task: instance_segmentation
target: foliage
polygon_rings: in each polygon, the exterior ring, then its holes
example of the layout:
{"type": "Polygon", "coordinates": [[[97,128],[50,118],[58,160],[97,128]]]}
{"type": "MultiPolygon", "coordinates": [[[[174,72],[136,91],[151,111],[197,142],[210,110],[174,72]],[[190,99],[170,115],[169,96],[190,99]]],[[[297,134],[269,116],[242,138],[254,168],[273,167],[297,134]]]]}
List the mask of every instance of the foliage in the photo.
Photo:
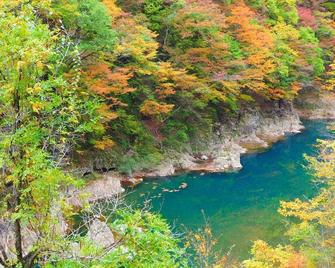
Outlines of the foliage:
{"type": "MultiPolygon", "coordinates": [[[[125,1],[103,0],[110,18],[110,30],[113,34],[113,48],[100,54],[100,59],[91,57],[85,59],[87,79],[86,83],[92,91],[100,95],[106,104],[101,115],[105,117],[105,125],[108,138],[113,140],[113,147],[107,146],[107,152],[114,161],[113,166],[127,166],[128,174],[145,165],[138,160],[144,157],[141,152],[163,156],[170,149],[180,149],[187,147],[194,137],[207,136],[213,132],[213,125],[219,115],[235,113],[240,109],[261,103],[265,100],[277,101],[286,100],[291,101],[298,96],[301,88],[308,83],[318,83],[325,69],[325,64],[334,57],[327,45],[331,40],[333,25],[329,14],[295,1],[205,1],[190,0],[184,1],[125,1]],[[313,25],[305,22],[313,16],[313,25]],[[133,131],[128,131],[130,126],[134,127],[133,131]],[[120,130],[127,129],[126,133],[120,130]]],[[[78,9],[79,18],[82,12],[78,9]]],[[[84,34],[81,42],[85,42],[84,34]]]]}
{"type": "Polygon", "coordinates": [[[53,264],[46,264],[47,268],[55,267],[59,268],[66,267],[136,267],[164,267],[168,268],[173,267],[187,267],[187,261],[184,249],[179,246],[179,239],[173,235],[168,224],[159,216],[144,210],[133,210],[128,207],[127,209],[120,208],[115,211],[110,223],[110,227],[113,231],[115,238],[119,242],[115,248],[109,252],[105,252],[104,249],[95,246],[86,238],[80,238],[81,244],[81,251],[82,257],[77,260],[55,260],[53,264]],[[85,259],[85,254],[91,257],[85,259]]]}
{"type": "Polygon", "coordinates": [[[137,210],[131,213],[127,210],[123,211],[122,210],[118,212],[115,220],[112,224],[112,228],[121,233],[125,238],[126,243],[124,245],[128,250],[128,256],[118,252],[112,253],[115,254],[125,255],[121,258],[116,258],[115,266],[132,267],[186,267],[186,261],[183,255],[185,254],[183,250],[178,245],[179,240],[173,236],[169,226],[161,217],[150,213],[137,210]]]}
{"type": "MultiPolygon", "coordinates": [[[[239,110],[262,105],[266,102],[292,101],[299,96],[299,91],[306,85],[319,85],[328,90],[334,90],[334,50],[335,26],[331,2],[283,0],[216,1],[212,0],[145,0],[141,1],[89,0],[1,0],[0,5],[0,160],[2,170],[0,187],[2,219],[11,223],[15,231],[14,257],[2,256],[1,263],[7,267],[20,263],[29,268],[36,259],[48,260],[50,251],[57,252],[66,242],[60,230],[56,230],[61,220],[55,213],[50,213],[55,209],[65,218],[73,213],[71,207],[66,204],[63,192],[68,187],[77,186],[81,183],[67,172],[74,156],[85,158],[91,153],[94,159],[107,156],[106,169],[115,168],[127,174],[148,169],[170,156],[172,151],[181,152],[195,145],[197,139],[206,140],[214,131],[215,124],[228,118],[239,110]],[[38,238],[29,253],[22,250],[24,231],[31,228],[38,233],[38,238]]],[[[332,174],[331,143],[320,143],[320,159],[309,158],[311,165],[316,171],[316,177],[327,185],[318,196],[308,201],[282,202],[281,214],[295,217],[301,221],[288,232],[299,250],[284,246],[275,248],[258,241],[253,248],[254,257],[244,265],[286,266],[295,261],[300,265],[304,262],[328,265],[333,252],[331,197],[333,193],[332,174]]],[[[127,246],[138,253],[131,261],[115,256],[105,260],[126,267],[133,264],[155,266],[165,265],[176,266],[182,254],[165,223],[149,214],[119,212],[124,224],[141,224],[148,229],[143,238],[140,233],[130,229],[127,238],[127,246]],[[154,253],[149,254],[132,241],[134,236],[154,253]]],[[[81,265],[65,261],[63,267],[81,265]]],[[[211,238],[211,233],[205,229],[204,234],[211,238]]],[[[88,242],[87,249],[95,251],[88,242]]]]}
{"type": "Polygon", "coordinates": [[[313,13],[312,9],[304,7],[299,7],[298,10],[299,17],[301,24],[305,27],[309,27],[313,29],[315,29],[317,25],[316,19],[313,15],[313,13]]]}
{"type": "Polygon", "coordinates": [[[57,1],[54,1],[52,8],[61,18],[68,33],[79,45],[80,52],[85,54],[85,58],[92,53],[99,53],[102,51],[109,51],[114,48],[116,41],[116,33],[110,28],[111,18],[108,16],[107,9],[100,1],[94,0],[81,1],[77,0],[70,1],[66,0],[61,0],[57,1]]]}
{"type": "Polygon", "coordinates": [[[205,225],[201,228],[196,231],[192,231],[187,234],[186,237],[185,247],[191,251],[193,256],[192,261],[192,267],[217,268],[232,267],[232,264],[229,259],[230,252],[224,254],[220,250],[216,249],[217,240],[212,232],[209,222],[205,218],[205,225]]]}
{"type": "Polygon", "coordinates": [[[275,248],[270,246],[265,242],[260,240],[254,242],[251,252],[253,256],[253,258],[249,260],[243,261],[243,267],[248,268],[267,268],[274,267],[283,268],[292,267],[301,268],[306,267],[306,263],[303,255],[300,254],[295,251],[292,246],[282,246],[280,245],[275,248]]]}
{"type": "Polygon", "coordinates": [[[1,71],[0,82],[1,91],[0,98],[0,110],[1,114],[0,129],[0,161],[2,169],[0,189],[2,198],[0,209],[3,216],[2,220],[8,222],[12,226],[15,245],[13,252],[15,257],[2,253],[1,264],[6,267],[21,265],[25,267],[31,267],[36,258],[47,256],[50,251],[58,250],[63,241],[60,226],[61,217],[67,217],[71,212],[71,207],[66,204],[62,192],[65,187],[78,185],[74,178],[62,171],[60,167],[65,166],[67,157],[77,144],[85,140],[85,135],[92,133],[99,129],[100,118],[96,112],[100,105],[96,99],[80,88],[76,82],[70,82],[66,80],[66,75],[61,72],[63,66],[62,55],[57,53],[61,38],[58,34],[58,29],[52,30],[35,15],[36,9],[43,11],[47,7],[49,2],[43,1],[36,1],[23,5],[23,1],[2,1],[0,12],[0,25],[3,30],[0,35],[0,67],[1,71]],[[33,232],[36,237],[33,241],[30,249],[24,248],[27,232],[33,232]]]}
{"type": "Polygon", "coordinates": [[[325,74],[326,78],[323,87],[326,90],[334,90],[335,86],[335,58],[334,61],[330,64],[328,68],[329,68],[325,74]]]}

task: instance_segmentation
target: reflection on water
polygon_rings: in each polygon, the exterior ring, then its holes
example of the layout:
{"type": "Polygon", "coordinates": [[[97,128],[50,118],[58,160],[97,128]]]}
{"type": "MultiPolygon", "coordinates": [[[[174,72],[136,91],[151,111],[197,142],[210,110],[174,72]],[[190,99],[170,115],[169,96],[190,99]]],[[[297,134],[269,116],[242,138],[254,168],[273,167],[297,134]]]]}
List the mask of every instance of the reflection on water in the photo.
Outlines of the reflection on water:
{"type": "Polygon", "coordinates": [[[301,134],[289,136],[283,141],[277,143],[267,152],[247,155],[242,158],[243,169],[239,173],[199,174],[187,174],[155,180],[149,180],[139,186],[136,191],[128,196],[129,201],[134,202],[140,205],[147,199],[152,199],[153,211],[159,211],[172,224],[179,228],[183,226],[195,229],[204,224],[202,209],[209,220],[214,232],[219,239],[219,246],[227,249],[235,245],[233,252],[234,256],[246,257],[253,240],[262,239],[274,243],[284,242],[282,236],[285,225],[283,219],[277,212],[280,200],[289,200],[297,197],[304,198],[313,195],[316,189],[311,181],[311,177],[302,166],[306,163],[302,155],[315,153],[313,146],[317,139],[330,138],[330,134],[326,127],[326,122],[318,121],[305,122],[306,130],[301,134]],[[183,182],[187,183],[188,187],[177,192],[166,192],[170,190],[176,190],[183,182]]]}

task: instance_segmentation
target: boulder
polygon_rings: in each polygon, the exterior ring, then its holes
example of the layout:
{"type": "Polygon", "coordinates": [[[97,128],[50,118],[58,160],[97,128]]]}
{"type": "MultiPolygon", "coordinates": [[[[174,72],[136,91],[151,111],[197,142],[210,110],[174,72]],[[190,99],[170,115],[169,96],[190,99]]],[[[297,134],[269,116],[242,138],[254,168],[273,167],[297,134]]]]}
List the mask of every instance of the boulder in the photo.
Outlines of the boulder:
{"type": "Polygon", "coordinates": [[[111,230],[108,226],[107,223],[101,221],[97,219],[94,219],[89,225],[87,236],[95,245],[101,247],[106,248],[111,247],[115,243],[114,236],[111,230]]]}
{"type": "Polygon", "coordinates": [[[121,183],[122,177],[119,175],[115,173],[107,173],[100,178],[89,182],[79,194],[77,194],[77,198],[80,194],[87,194],[88,196],[87,200],[90,202],[94,202],[105,199],[108,199],[116,195],[122,194],[125,190],[121,185],[121,183]]]}

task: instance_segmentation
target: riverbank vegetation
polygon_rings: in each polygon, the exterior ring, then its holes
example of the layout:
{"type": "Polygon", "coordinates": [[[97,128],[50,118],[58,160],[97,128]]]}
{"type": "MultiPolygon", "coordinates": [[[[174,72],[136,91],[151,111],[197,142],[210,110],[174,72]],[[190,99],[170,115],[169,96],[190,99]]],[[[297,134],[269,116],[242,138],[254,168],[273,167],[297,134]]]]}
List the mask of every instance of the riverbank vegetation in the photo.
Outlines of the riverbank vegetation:
{"type": "MultiPolygon", "coordinates": [[[[53,267],[180,267],[188,266],[184,251],[164,220],[148,212],[118,210],[111,226],[124,248],[118,247],[109,254],[76,237],[68,237],[72,217],[78,213],[78,207],[69,204],[67,192],[84,183],[71,172],[90,162],[96,168],[113,169],[128,174],[159,163],[170,150],[181,151],[196,137],[206,139],[215,129],[215,124],[232,116],[237,116],[247,107],[255,107],[262,104],[277,105],[292,101],[306,85],[332,91],[334,87],[334,7],[331,2],[317,1],[210,1],[119,0],[1,0],[0,5],[0,158],[1,173],[0,190],[1,231],[2,239],[0,263],[5,267],[31,267],[36,263],[53,267]],[[79,247],[79,259],[68,262],[66,253],[79,247]]],[[[289,232],[297,248],[285,247],[272,248],[263,242],[256,242],[253,251],[254,257],[243,264],[247,267],[286,267],[293,257],[297,261],[332,265],[334,243],[333,230],[333,190],[331,162],[327,147],[321,146],[321,160],[311,160],[311,164],[316,170],[316,178],[328,185],[316,198],[307,202],[299,201],[282,203],[280,212],[285,216],[294,216],[301,220],[301,224],[294,225],[289,232]]]]}

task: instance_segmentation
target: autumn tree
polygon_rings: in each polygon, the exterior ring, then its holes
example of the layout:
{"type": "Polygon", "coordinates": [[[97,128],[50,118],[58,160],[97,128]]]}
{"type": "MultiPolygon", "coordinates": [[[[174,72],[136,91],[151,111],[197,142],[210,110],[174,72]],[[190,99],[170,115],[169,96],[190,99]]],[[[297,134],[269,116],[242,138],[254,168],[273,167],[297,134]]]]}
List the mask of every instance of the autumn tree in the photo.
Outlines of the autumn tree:
{"type": "Polygon", "coordinates": [[[272,247],[264,241],[259,240],[255,241],[252,247],[251,252],[253,256],[252,258],[243,262],[242,267],[249,268],[263,268],[267,267],[285,268],[302,268],[306,267],[307,263],[304,256],[298,252],[291,246],[284,246],[280,245],[276,247],[272,247]]]}
{"type": "Polygon", "coordinates": [[[171,23],[170,32],[167,39],[166,48],[175,63],[187,70],[191,73],[196,75],[199,79],[208,84],[203,89],[203,97],[208,100],[214,99],[223,102],[228,102],[233,98],[234,94],[238,94],[238,88],[234,87],[234,82],[230,77],[228,68],[230,59],[233,65],[236,59],[230,58],[229,50],[228,37],[224,34],[225,26],[225,16],[219,5],[210,0],[206,1],[197,1],[189,0],[177,11],[175,16],[171,23]]]}
{"type": "Polygon", "coordinates": [[[313,29],[316,29],[317,25],[316,19],[313,13],[312,9],[304,7],[300,7],[299,6],[298,11],[300,22],[304,27],[309,27],[313,29]]]}
{"type": "Polygon", "coordinates": [[[265,13],[267,17],[271,20],[271,23],[275,23],[277,22],[291,24],[295,24],[297,23],[299,18],[297,8],[297,4],[298,4],[296,0],[280,0],[276,1],[272,0],[248,0],[247,2],[251,4],[252,6],[265,13]]]}
{"type": "Polygon", "coordinates": [[[257,21],[256,12],[246,5],[243,1],[239,1],[230,7],[229,11],[230,15],[227,19],[228,25],[234,36],[243,45],[247,55],[244,61],[245,62],[239,73],[241,87],[247,87],[249,90],[266,97],[271,97],[277,94],[277,89],[271,87],[271,84],[267,82],[271,80],[271,76],[275,70],[275,65],[272,52],[274,47],[274,39],[270,31],[258,22],[257,21]]]}
{"type": "Polygon", "coordinates": [[[51,30],[37,14],[49,15],[51,1],[35,1],[28,3],[24,1],[1,1],[0,6],[0,23],[2,30],[0,34],[0,86],[1,90],[0,103],[1,120],[0,125],[0,161],[2,170],[0,187],[1,197],[1,220],[9,226],[7,235],[12,235],[13,245],[1,245],[1,252],[0,263],[5,267],[32,267],[37,258],[48,258],[49,252],[60,249],[63,242],[63,235],[62,220],[71,212],[71,208],[64,202],[64,195],[61,191],[70,185],[77,185],[76,181],[68,174],[63,172],[60,168],[66,166],[68,157],[78,141],[84,141],[85,133],[93,133],[99,126],[99,118],[96,111],[100,104],[76,84],[67,81],[63,72],[65,55],[59,52],[69,50],[70,44],[64,43],[58,29],[51,30]]]}
{"type": "Polygon", "coordinates": [[[324,84],[323,87],[326,90],[334,90],[335,86],[335,58],[334,60],[328,67],[328,69],[326,73],[325,72],[326,79],[324,84]]]}

